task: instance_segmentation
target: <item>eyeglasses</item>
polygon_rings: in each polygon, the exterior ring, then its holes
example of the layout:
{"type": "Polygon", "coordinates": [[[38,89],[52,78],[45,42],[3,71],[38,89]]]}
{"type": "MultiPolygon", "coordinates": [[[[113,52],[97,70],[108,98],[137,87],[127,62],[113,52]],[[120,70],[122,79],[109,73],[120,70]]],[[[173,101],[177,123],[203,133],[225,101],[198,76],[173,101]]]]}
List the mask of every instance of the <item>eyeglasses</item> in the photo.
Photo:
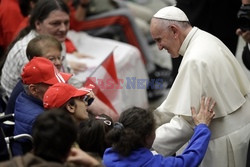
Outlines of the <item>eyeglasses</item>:
{"type": "Polygon", "coordinates": [[[94,99],[95,98],[88,96],[90,95],[85,95],[82,100],[87,103],[87,106],[89,106],[93,103],[94,99]]]}
{"type": "Polygon", "coordinates": [[[104,124],[108,125],[109,126],[113,125],[112,124],[112,122],[106,118],[101,116],[95,116],[95,119],[99,120],[103,120],[104,124]]]}

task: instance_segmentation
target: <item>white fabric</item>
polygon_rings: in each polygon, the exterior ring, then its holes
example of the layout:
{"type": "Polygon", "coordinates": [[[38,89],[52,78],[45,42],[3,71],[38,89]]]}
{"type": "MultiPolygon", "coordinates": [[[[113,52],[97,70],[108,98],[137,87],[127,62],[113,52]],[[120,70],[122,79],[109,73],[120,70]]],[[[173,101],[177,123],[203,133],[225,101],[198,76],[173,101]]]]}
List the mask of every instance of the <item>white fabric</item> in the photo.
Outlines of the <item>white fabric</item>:
{"type": "MultiPolygon", "coordinates": [[[[176,119],[184,118],[192,126],[190,122],[191,116],[190,107],[193,106],[198,110],[201,97],[206,96],[212,97],[216,102],[216,106],[214,110],[216,119],[212,120],[211,127],[212,137],[205,157],[201,164],[202,167],[226,166],[241,167],[245,166],[246,160],[246,154],[250,137],[250,100],[249,96],[250,90],[250,84],[245,74],[237,60],[221,41],[209,34],[194,27],[185,39],[181,47],[179,53],[184,56],[176,79],[166,99],[156,111],[171,115],[165,113],[172,113],[176,115],[181,115],[181,117],[172,117],[176,119]]],[[[192,133],[183,122],[183,120],[175,121],[179,124],[175,125],[171,122],[169,124],[169,117],[163,127],[158,128],[164,130],[157,130],[156,137],[153,147],[162,154],[167,155],[176,151],[180,148],[179,146],[187,142],[187,135],[191,135],[192,133]],[[167,131],[163,128],[168,126],[167,131]],[[160,140],[166,138],[166,140],[160,140]]]]}
{"type": "Polygon", "coordinates": [[[189,20],[184,12],[178,8],[174,6],[169,6],[165,7],[161,9],[157,12],[154,15],[155,18],[165,19],[169,20],[180,21],[189,21],[189,20]]]}
{"type": "Polygon", "coordinates": [[[159,153],[163,154],[164,155],[172,155],[178,150],[175,148],[181,148],[181,146],[187,142],[191,137],[192,136],[194,131],[192,127],[188,124],[188,122],[181,117],[179,116],[174,116],[169,123],[166,123],[159,127],[156,131],[156,138],[154,142],[153,148],[159,153]],[[181,138],[176,138],[176,136],[181,136],[181,138]]]}
{"type": "Polygon", "coordinates": [[[200,98],[205,95],[213,98],[216,102],[215,110],[216,112],[215,118],[226,116],[241,107],[244,102],[246,101],[244,96],[250,92],[250,84],[242,68],[236,59],[228,49],[216,38],[203,31],[193,28],[184,41],[180,49],[180,54],[184,55],[179,70],[178,74],[167,98],[158,109],[161,111],[165,111],[180,115],[191,116],[190,106],[194,106],[199,109],[200,98]]]}
{"type": "Polygon", "coordinates": [[[127,85],[129,85],[127,81],[133,77],[136,77],[136,79],[148,79],[148,76],[145,67],[141,58],[139,50],[133,46],[128,44],[113,40],[95,37],[90,36],[86,33],[82,32],[69,31],[68,37],[75,45],[79,52],[94,57],[91,59],[77,59],[70,55],[67,55],[67,59],[71,61],[76,61],[88,64],[88,70],[82,73],[77,74],[78,79],[84,82],[98,65],[110,54],[113,49],[114,51],[114,59],[117,71],[118,79],[123,79],[124,81],[121,86],[123,87],[121,90],[122,100],[120,109],[119,113],[130,107],[135,106],[146,108],[148,107],[147,92],[146,88],[142,89],[137,87],[134,89],[129,89],[127,85]]]}

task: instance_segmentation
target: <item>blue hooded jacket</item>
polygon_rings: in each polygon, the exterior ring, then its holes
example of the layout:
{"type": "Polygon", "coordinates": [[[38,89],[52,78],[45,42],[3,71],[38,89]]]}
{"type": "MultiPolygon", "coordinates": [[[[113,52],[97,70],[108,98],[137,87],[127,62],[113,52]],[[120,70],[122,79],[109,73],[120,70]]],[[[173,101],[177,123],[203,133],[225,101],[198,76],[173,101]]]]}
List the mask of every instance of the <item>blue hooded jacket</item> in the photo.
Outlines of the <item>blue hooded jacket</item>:
{"type": "Polygon", "coordinates": [[[106,167],[195,167],[199,165],[204,157],[210,139],[211,133],[207,126],[204,124],[200,124],[195,128],[194,133],[187,147],[182,154],[175,157],[165,157],[161,155],[153,155],[151,151],[149,149],[145,148],[140,148],[132,152],[128,157],[124,157],[120,155],[115,151],[111,148],[106,149],[103,158],[103,162],[106,167]]]}

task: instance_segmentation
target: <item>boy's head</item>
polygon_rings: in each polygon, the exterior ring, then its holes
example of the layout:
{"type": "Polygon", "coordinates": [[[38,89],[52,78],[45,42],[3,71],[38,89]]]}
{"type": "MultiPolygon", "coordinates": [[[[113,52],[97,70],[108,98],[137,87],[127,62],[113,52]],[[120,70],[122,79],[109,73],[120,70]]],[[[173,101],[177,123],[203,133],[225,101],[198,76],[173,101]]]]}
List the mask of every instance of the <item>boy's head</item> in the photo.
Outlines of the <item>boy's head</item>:
{"type": "Polygon", "coordinates": [[[34,57],[43,57],[48,59],[53,62],[53,63],[59,71],[60,71],[62,67],[62,63],[61,56],[62,46],[60,42],[55,38],[53,36],[47,35],[39,35],[31,40],[28,44],[26,51],[27,58],[30,60],[34,57]]]}
{"type": "Polygon", "coordinates": [[[32,131],[33,142],[34,154],[46,160],[63,162],[65,161],[68,154],[72,145],[76,140],[77,136],[77,127],[74,120],[72,118],[70,114],[66,112],[62,112],[61,109],[54,109],[53,111],[49,112],[44,112],[40,115],[37,118],[33,126],[32,131]]]}

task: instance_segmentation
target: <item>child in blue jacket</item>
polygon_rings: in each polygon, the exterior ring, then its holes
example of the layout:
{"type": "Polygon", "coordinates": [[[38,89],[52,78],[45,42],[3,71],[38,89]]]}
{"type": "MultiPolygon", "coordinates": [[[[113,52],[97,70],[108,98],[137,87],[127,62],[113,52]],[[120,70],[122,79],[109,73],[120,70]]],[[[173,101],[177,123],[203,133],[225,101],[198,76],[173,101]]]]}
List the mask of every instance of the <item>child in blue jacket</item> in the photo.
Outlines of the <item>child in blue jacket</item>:
{"type": "Polygon", "coordinates": [[[182,154],[177,156],[165,157],[159,154],[155,155],[150,150],[155,138],[155,122],[153,112],[139,108],[135,107],[129,109],[123,112],[120,117],[118,122],[114,124],[114,128],[107,134],[107,140],[113,147],[106,149],[103,158],[103,162],[106,167],[175,167],[194,167],[198,166],[201,162],[206,152],[207,148],[210,138],[211,133],[208,127],[211,121],[215,114],[213,110],[215,102],[210,103],[212,98],[207,98],[203,97],[201,101],[201,105],[199,113],[196,113],[195,108],[192,107],[191,110],[194,122],[196,126],[192,137],[189,144],[182,154]]]}

